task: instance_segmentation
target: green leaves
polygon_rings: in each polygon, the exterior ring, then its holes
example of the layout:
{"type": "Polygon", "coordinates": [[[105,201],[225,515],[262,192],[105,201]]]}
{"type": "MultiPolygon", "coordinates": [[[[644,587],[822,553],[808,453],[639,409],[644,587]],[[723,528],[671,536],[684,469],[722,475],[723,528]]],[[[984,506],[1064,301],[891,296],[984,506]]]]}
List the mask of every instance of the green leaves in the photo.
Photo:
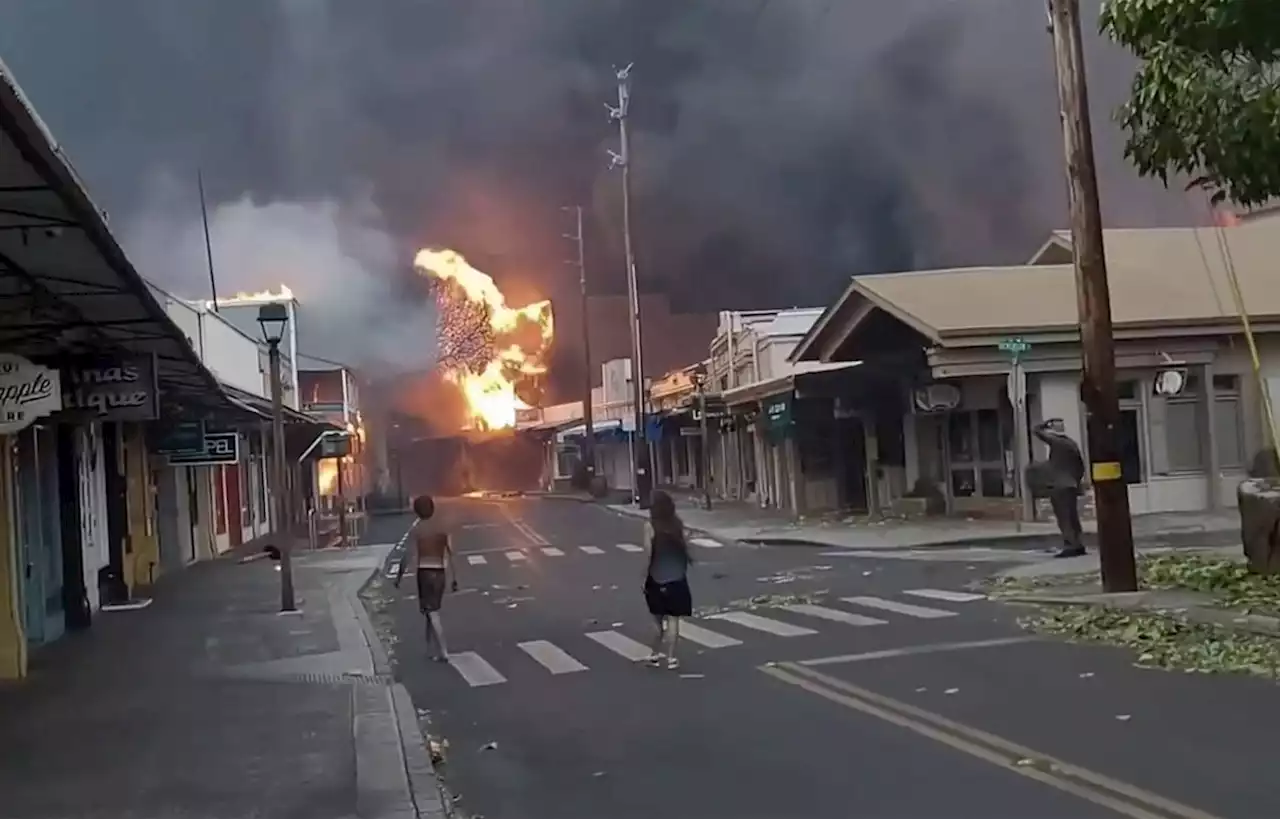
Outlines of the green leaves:
{"type": "Polygon", "coordinates": [[[1220,627],[1190,623],[1179,617],[1163,614],[1133,614],[1110,609],[1083,607],[1061,607],[1019,621],[1028,630],[1061,637],[1074,642],[1097,642],[1128,648],[1136,652],[1136,665],[1198,673],[1246,673],[1273,679],[1280,678],[1280,641],[1257,635],[1234,633],[1220,627]]]}
{"type": "Polygon", "coordinates": [[[1280,616],[1280,575],[1261,575],[1250,571],[1247,565],[1229,560],[1211,559],[1195,555],[1164,554],[1146,559],[1142,562],[1141,573],[1144,587],[1156,589],[1183,589],[1213,595],[1223,607],[1239,610],[1243,613],[1280,616]]]}
{"type": "Polygon", "coordinates": [[[1273,0],[1108,0],[1103,7],[1101,27],[1109,37],[1132,50],[1142,63],[1131,86],[1130,99],[1117,115],[1127,134],[1125,153],[1143,176],[1156,176],[1167,184],[1171,175],[1183,174],[1215,195],[1246,206],[1260,204],[1280,194],[1280,3],[1273,0]]]}

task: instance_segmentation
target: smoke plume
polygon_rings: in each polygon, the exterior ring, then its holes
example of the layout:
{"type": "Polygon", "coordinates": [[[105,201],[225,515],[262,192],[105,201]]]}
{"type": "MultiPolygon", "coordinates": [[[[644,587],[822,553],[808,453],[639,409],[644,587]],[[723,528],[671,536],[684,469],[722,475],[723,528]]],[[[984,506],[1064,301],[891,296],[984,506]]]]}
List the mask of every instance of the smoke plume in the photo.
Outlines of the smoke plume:
{"type": "MultiPolygon", "coordinates": [[[[618,134],[602,103],[617,98],[612,67],[635,61],[631,124],[636,252],[643,289],[668,293],[679,308],[700,310],[823,304],[854,274],[922,266],[1019,261],[1065,220],[1065,190],[1050,46],[1042,3],[1009,0],[559,0],[272,1],[46,0],[4,3],[0,50],[118,225],[129,225],[129,245],[145,274],[172,288],[202,294],[202,245],[190,239],[199,215],[156,193],[156,178],[191,180],[202,167],[209,182],[219,275],[228,288],[260,289],[284,281],[330,314],[334,358],[430,360],[417,335],[430,318],[415,307],[395,313],[416,247],[451,246],[492,275],[515,302],[572,296],[576,288],[563,204],[588,208],[587,262],[594,293],[622,291],[619,178],[606,164],[618,134]]],[[[1180,224],[1204,219],[1204,208],[1139,180],[1125,164],[1109,113],[1125,94],[1132,66],[1125,55],[1090,36],[1087,47],[1104,207],[1110,225],[1180,224]]]]}

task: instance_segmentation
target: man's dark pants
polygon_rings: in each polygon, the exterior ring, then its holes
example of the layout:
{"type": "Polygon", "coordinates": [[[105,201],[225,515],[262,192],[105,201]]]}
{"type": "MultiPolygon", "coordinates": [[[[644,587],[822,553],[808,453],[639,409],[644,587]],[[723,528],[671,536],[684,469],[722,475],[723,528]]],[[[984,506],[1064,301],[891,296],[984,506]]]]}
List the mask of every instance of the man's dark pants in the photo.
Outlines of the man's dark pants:
{"type": "Polygon", "coordinates": [[[1064,540],[1064,548],[1068,551],[1080,551],[1084,549],[1082,537],[1083,534],[1078,505],[1079,491],[1076,487],[1062,487],[1049,490],[1049,497],[1054,515],[1064,540]]]}

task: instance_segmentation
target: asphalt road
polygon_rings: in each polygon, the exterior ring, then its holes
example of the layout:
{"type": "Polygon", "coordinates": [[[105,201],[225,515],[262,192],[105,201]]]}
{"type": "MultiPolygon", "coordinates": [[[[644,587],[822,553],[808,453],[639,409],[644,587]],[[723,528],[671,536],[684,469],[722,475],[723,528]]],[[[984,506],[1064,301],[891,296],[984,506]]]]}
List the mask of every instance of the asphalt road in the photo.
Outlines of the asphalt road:
{"type": "Polygon", "coordinates": [[[391,604],[397,673],[448,747],[443,773],[463,815],[493,819],[626,819],[670,814],[727,819],[981,817],[1196,819],[1280,816],[1280,798],[1269,785],[1267,726],[1280,723],[1274,688],[1252,680],[1207,678],[1137,670],[1119,652],[1033,640],[1016,626],[1016,610],[985,600],[969,587],[994,564],[852,558],[808,548],[698,544],[692,578],[698,630],[686,630],[679,671],[653,670],[630,659],[653,634],[640,592],[645,562],[641,522],[569,500],[442,501],[439,511],[456,535],[462,590],[446,598],[444,616],[452,659],[449,665],[427,662],[418,610],[408,581],[391,604]]]}

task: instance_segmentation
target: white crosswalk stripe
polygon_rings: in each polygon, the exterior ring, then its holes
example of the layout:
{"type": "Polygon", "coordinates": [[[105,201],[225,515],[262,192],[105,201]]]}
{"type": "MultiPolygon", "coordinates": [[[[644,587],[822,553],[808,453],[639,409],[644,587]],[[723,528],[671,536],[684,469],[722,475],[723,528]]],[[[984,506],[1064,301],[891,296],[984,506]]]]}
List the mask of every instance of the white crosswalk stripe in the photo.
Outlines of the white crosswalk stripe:
{"type": "Polygon", "coordinates": [[[651,648],[616,631],[607,630],[585,634],[586,637],[629,660],[636,661],[644,659],[650,655],[651,648]]]}
{"type": "Polygon", "coordinates": [[[527,560],[526,555],[520,551],[509,551],[504,554],[508,560],[513,563],[527,560]]]}
{"type": "Polygon", "coordinates": [[[730,611],[709,615],[707,619],[721,620],[757,630],[784,637],[802,636],[816,634],[815,630],[775,620],[747,612],[730,611]]]}
{"type": "Polygon", "coordinates": [[[604,550],[595,546],[581,546],[579,551],[592,555],[599,555],[604,554],[604,550]]]}
{"type": "Polygon", "coordinates": [[[551,642],[540,640],[517,643],[518,647],[554,675],[584,671],[588,670],[588,667],[551,642]]]}
{"type": "Polygon", "coordinates": [[[792,613],[804,615],[860,627],[865,626],[885,625],[889,621],[813,604],[787,604],[779,607],[784,610],[792,613]]]}
{"type": "Polygon", "coordinates": [[[560,549],[555,547],[543,547],[541,550],[544,555],[555,557],[564,556],[565,553],[560,549]]]}
{"type": "Polygon", "coordinates": [[[986,595],[977,593],[924,588],[924,589],[905,590],[903,594],[946,602],[961,603],[971,602],[986,599],[986,595]]]}
{"type": "Polygon", "coordinates": [[[856,596],[840,598],[844,602],[859,606],[887,611],[921,619],[933,619],[956,616],[956,612],[945,610],[913,605],[870,596],[856,596]]]}
{"type": "Polygon", "coordinates": [[[690,622],[682,621],[679,627],[679,637],[707,648],[714,649],[734,646],[743,644],[741,640],[709,630],[690,622]]]}
{"type": "Polygon", "coordinates": [[[617,548],[623,551],[630,552],[640,552],[644,551],[643,547],[635,544],[627,543],[617,543],[617,548]]]}
{"type": "Polygon", "coordinates": [[[700,537],[690,539],[691,544],[699,547],[711,549],[723,547],[723,544],[718,541],[708,538],[700,537]]]}
{"type": "Polygon", "coordinates": [[[467,560],[470,565],[484,565],[487,563],[487,559],[482,555],[468,555],[467,560]]]}
{"type": "Polygon", "coordinates": [[[463,678],[472,687],[479,687],[498,684],[506,682],[506,678],[477,653],[468,651],[455,653],[450,656],[449,663],[463,678]]]}

